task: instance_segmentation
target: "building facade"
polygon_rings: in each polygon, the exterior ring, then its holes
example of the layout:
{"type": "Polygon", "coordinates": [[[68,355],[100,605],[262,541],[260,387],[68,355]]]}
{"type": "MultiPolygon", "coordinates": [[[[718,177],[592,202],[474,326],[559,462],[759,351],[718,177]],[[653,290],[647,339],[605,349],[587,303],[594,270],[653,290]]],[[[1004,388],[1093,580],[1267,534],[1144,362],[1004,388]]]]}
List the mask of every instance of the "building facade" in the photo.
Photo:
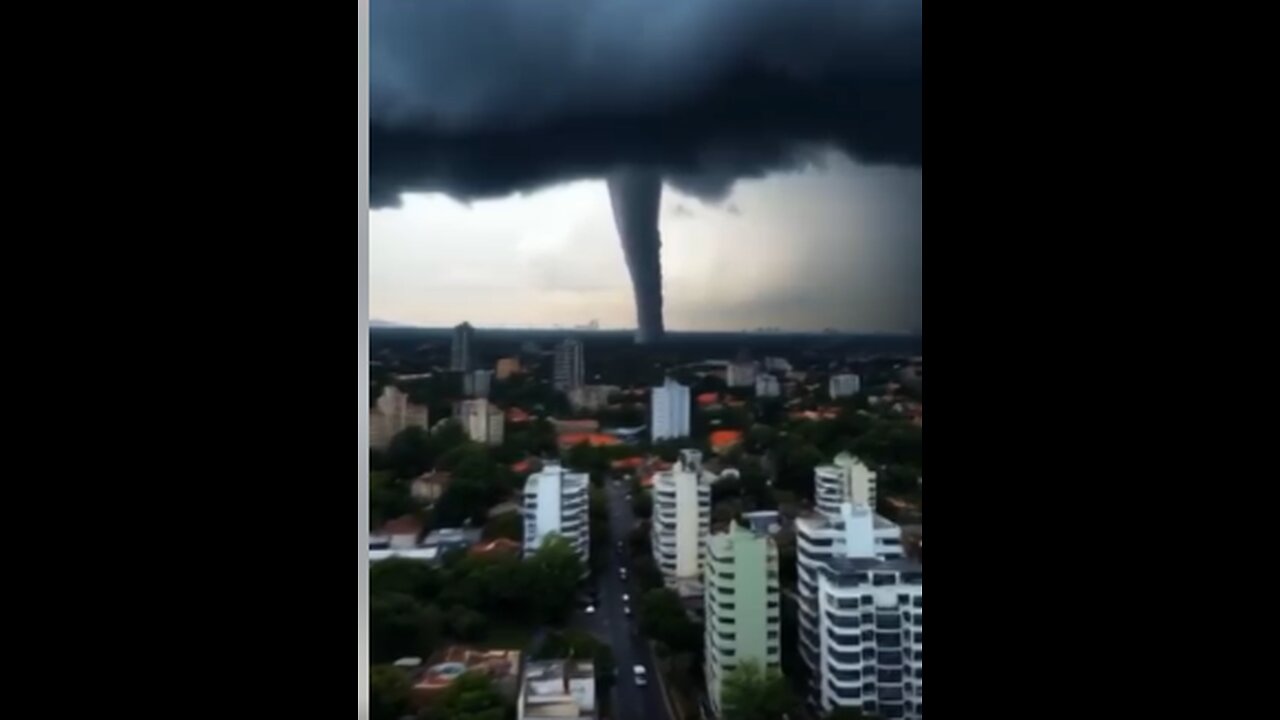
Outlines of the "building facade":
{"type": "Polygon", "coordinates": [[[777,377],[772,374],[766,373],[762,373],[756,376],[755,385],[755,393],[757,397],[781,397],[781,386],[777,377]]]}
{"type": "Polygon", "coordinates": [[[579,340],[568,339],[557,345],[555,349],[553,378],[555,389],[566,392],[583,385],[585,381],[585,368],[583,348],[582,344],[579,340]]]}
{"type": "Polygon", "coordinates": [[[690,433],[690,416],[691,408],[690,389],[668,377],[662,386],[653,388],[651,395],[651,439],[655,441],[688,437],[690,433]]]}
{"type": "Polygon", "coordinates": [[[825,713],[839,707],[853,707],[886,720],[921,720],[922,715],[922,565],[908,559],[842,558],[831,561],[818,576],[818,595],[820,626],[816,639],[801,626],[802,648],[807,643],[817,643],[820,672],[816,696],[819,709],[825,713]]]}
{"type": "Polygon", "coordinates": [[[454,328],[451,349],[451,369],[455,371],[466,372],[474,369],[475,361],[473,346],[474,338],[474,329],[469,323],[465,322],[454,328]]]}
{"type": "Polygon", "coordinates": [[[754,362],[733,362],[728,365],[726,376],[726,384],[730,387],[751,387],[756,382],[756,366],[754,362]]]}
{"type": "Polygon", "coordinates": [[[506,380],[513,376],[522,372],[520,361],[518,357],[506,357],[498,360],[496,366],[496,376],[499,381],[506,380]]]}
{"type": "Polygon", "coordinates": [[[822,465],[815,468],[815,504],[819,512],[827,514],[838,514],[842,504],[848,502],[874,509],[876,505],[876,473],[870,470],[860,459],[847,453],[840,453],[829,465],[822,465]]]}
{"type": "Polygon", "coordinates": [[[711,476],[703,471],[701,453],[696,450],[682,450],[680,459],[672,469],[660,472],[654,476],[651,545],[655,562],[670,585],[701,580],[706,541],[710,529],[711,511],[711,476]]]}
{"type": "Polygon", "coordinates": [[[568,397],[570,404],[575,410],[598,411],[606,407],[609,403],[611,397],[621,389],[617,386],[603,385],[582,385],[568,390],[568,397]]]}
{"type": "Polygon", "coordinates": [[[476,370],[466,373],[463,377],[463,391],[466,396],[476,398],[486,398],[490,395],[493,373],[493,371],[485,370],[476,370]]]}
{"type": "Polygon", "coordinates": [[[526,557],[532,555],[548,537],[554,534],[564,538],[579,555],[585,566],[589,560],[589,474],[568,472],[558,463],[548,462],[542,471],[531,475],[526,481],[524,493],[524,553],[526,557]]]}
{"type": "Polygon", "coordinates": [[[832,376],[829,380],[829,394],[831,398],[840,398],[853,396],[860,392],[861,386],[860,376],[854,374],[840,374],[832,376]]]}
{"type": "Polygon", "coordinates": [[[505,414],[498,408],[485,399],[463,400],[458,406],[458,418],[470,440],[494,446],[501,445],[504,437],[505,414]]]}
{"type": "Polygon", "coordinates": [[[384,386],[381,394],[369,412],[369,434],[370,447],[376,449],[386,449],[395,435],[412,426],[428,428],[428,408],[410,402],[408,395],[393,386],[384,386]]]}
{"type": "Polygon", "coordinates": [[[707,547],[704,577],[705,645],[705,674],[708,700],[717,717],[722,711],[722,692],[724,677],[742,662],[753,661],[764,671],[780,669],[780,588],[778,576],[778,550],[772,537],[746,529],[732,522],[728,532],[710,536],[707,547]]]}

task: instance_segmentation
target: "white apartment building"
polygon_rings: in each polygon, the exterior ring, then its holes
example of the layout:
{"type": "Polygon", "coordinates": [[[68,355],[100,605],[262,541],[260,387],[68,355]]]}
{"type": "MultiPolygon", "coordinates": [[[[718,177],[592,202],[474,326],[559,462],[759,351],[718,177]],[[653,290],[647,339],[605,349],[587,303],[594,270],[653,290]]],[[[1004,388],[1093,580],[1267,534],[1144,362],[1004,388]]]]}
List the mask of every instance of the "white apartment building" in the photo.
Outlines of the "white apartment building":
{"type": "Polygon", "coordinates": [[[653,388],[651,395],[651,438],[655,443],[662,440],[688,437],[690,433],[690,417],[691,407],[690,388],[681,384],[668,377],[662,386],[653,388]]]}
{"type": "Polygon", "coordinates": [[[823,714],[837,707],[853,707],[887,720],[920,720],[922,716],[922,565],[906,559],[842,558],[831,561],[818,576],[818,595],[820,626],[816,636],[801,626],[802,647],[818,645],[819,669],[814,699],[823,714]]]}
{"type": "Polygon", "coordinates": [[[683,450],[677,464],[670,470],[658,473],[654,478],[651,544],[655,562],[670,585],[700,581],[706,542],[710,528],[711,512],[711,475],[702,470],[702,454],[696,450],[683,450]]]}
{"type": "Polygon", "coordinates": [[[381,394],[369,412],[369,437],[370,447],[376,449],[386,449],[395,435],[412,426],[428,428],[428,409],[424,406],[410,403],[408,395],[393,386],[389,385],[384,387],[381,394]]]}
{"type": "Polygon", "coordinates": [[[755,393],[757,397],[779,397],[781,394],[781,386],[776,376],[768,373],[760,373],[755,380],[755,393]]]}
{"type": "Polygon", "coordinates": [[[568,472],[558,463],[549,461],[542,471],[531,475],[526,482],[524,493],[524,541],[523,550],[526,557],[533,554],[547,537],[554,534],[564,538],[577,551],[585,566],[589,560],[589,474],[568,472]]]}
{"type": "Polygon", "coordinates": [[[876,505],[876,473],[870,470],[860,459],[847,453],[840,453],[831,464],[815,467],[815,503],[819,512],[827,514],[839,514],[841,504],[849,502],[874,509],[876,505]]]}
{"type": "Polygon", "coordinates": [[[859,376],[855,374],[839,374],[832,376],[829,380],[829,394],[831,398],[840,398],[852,396],[858,393],[861,388],[861,381],[859,376]]]}
{"type": "Polygon", "coordinates": [[[458,406],[458,420],[463,426],[469,438],[473,441],[495,446],[503,443],[505,416],[502,410],[493,405],[486,399],[463,400],[458,406]]]}
{"type": "Polygon", "coordinates": [[[728,365],[726,375],[726,382],[729,387],[750,387],[755,383],[757,374],[755,362],[733,362],[728,365]]]}
{"type": "Polygon", "coordinates": [[[786,358],[776,357],[766,357],[764,361],[764,366],[767,371],[774,372],[788,373],[792,370],[792,366],[786,358]]]}
{"type": "Polygon", "coordinates": [[[583,347],[580,341],[569,339],[556,346],[555,350],[553,374],[554,388],[560,391],[565,392],[584,385],[585,369],[583,347]]]}

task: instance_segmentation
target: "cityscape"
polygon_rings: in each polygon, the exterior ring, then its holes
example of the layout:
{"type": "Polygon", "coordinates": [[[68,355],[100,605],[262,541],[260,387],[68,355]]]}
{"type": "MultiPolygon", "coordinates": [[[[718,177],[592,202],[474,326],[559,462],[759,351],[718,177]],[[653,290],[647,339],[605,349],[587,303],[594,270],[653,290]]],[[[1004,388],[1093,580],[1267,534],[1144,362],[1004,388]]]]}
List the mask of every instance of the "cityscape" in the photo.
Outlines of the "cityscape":
{"type": "Polygon", "coordinates": [[[750,718],[922,718],[922,360],[918,336],[669,333],[660,346],[637,345],[627,333],[487,330],[463,323],[450,330],[375,328],[370,337],[370,621],[372,718],[750,718]]]}
{"type": "Polygon", "coordinates": [[[359,7],[368,14],[367,83],[361,74],[362,260],[360,390],[362,483],[368,477],[367,535],[361,534],[360,677],[360,717],[381,720],[922,720],[922,234],[922,1],[918,0],[471,0],[374,0],[359,7]]]}

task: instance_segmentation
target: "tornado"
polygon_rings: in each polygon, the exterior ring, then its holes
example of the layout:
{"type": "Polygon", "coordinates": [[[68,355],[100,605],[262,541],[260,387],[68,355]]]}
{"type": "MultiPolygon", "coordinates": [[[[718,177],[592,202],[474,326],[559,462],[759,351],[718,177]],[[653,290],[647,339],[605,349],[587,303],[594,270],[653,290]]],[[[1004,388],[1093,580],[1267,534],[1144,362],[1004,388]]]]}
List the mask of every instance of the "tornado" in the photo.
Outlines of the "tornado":
{"type": "Polygon", "coordinates": [[[633,169],[627,169],[612,173],[607,180],[615,223],[632,281],[637,315],[636,343],[641,344],[653,343],[661,340],[664,334],[660,242],[658,224],[662,187],[661,176],[655,172],[633,169]]]}

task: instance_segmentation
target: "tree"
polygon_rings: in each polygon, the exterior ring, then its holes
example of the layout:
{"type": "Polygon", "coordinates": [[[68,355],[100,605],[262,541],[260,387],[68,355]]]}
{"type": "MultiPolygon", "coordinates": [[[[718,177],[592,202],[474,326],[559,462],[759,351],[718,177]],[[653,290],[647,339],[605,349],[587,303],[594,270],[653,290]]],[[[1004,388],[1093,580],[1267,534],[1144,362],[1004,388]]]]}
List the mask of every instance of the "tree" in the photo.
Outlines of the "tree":
{"type": "Polygon", "coordinates": [[[443,626],[443,618],[438,608],[431,606],[423,606],[409,596],[396,593],[370,596],[370,649],[372,662],[391,662],[403,657],[427,657],[439,640],[443,626]]]}
{"type": "Polygon", "coordinates": [[[483,639],[487,633],[488,621],[485,615],[466,607],[460,606],[454,606],[449,613],[449,625],[453,637],[466,642],[473,642],[483,639]]]}
{"type": "Polygon", "coordinates": [[[562,622],[568,615],[572,608],[578,585],[585,574],[585,568],[580,557],[564,538],[553,535],[543,540],[542,544],[527,562],[533,570],[533,586],[537,591],[532,598],[544,619],[553,622],[562,622]]]}
{"type": "Polygon", "coordinates": [[[506,701],[494,685],[488,675],[476,672],[467,672],[460,676],[444,690],[430,708],[421,715],[426,720],[504,720],[507,713],[506,701]]]}
{"type": "Polygon", "coordinates": [[[501,514],[489,519],[483,530],[483,539],[488,540],[503,538],[519,542],[523,540],[524,526],[524,517],[518,512],[510,512],[501,514]]]}
{"type": "Polygon", "coordinates": [[[410,596],[420,603],[430,603],[440,591],[443,580],[439,571],[429,565],[418,560],[392,557],[372,564],[369,571],[369,588],[370,596],[397,594],[410,596]]]}
{"type": "Polygon", "coordinates": [[[398,668],[386,665],[372,665],[370,669],[370,677],[369,716],[370,720],[400,720],[410,709],[411,684],[406,674],[398,668]]]}
{"type": "Polygon", "coordinates": [[[652,555],[647,553],[634,557],[632,565],[634,576],[638,585],[642,590],[647,591],[663,587],[664,583],[663,576],[652,555]]]}
{"type": "Polygon", "coordinates": [[[693,651],[702,640],[702,636],[695,631],[694,624],[689,618],[677,593],[671,589],[662,588],[648,591],[642,598],[641,613],[641,628],[645,635],[665,645],[675,652],[693,651]]]}
{"type": "Polygon", "coordinates": [[[752,659],[742,662],[724,678],[721,690],[722,720],[776,720],[791,712],[795,706],[794,698],[783,676],[778,671],[771,669],[767,672],[762,672],[760,665],[752,659]]]}
{"type": "Polygon", "coordinates": [[[632,498],[633,512],[636,517],[642,519],[648,519],[652,516],[653,506],[653,500],[651,495],[646,490],[633,494],[632,498]]]}
{"type": "Polygon", "coordinates": [[[435,523],[440,527],[457,527],[468,521],[483,522],[486,517],[493,493],[490,485],[483,480],[466,477],[456,477],[448,486],[434,510],[435,523]]]}
{"type": "Polygon", "coordinates": [[[407,482],[394,479],[391,471],[372,471],[370,475],[369,506],[370,514],[370,528],[377,528],[389,520],[411,513],[415,508],[407,482]]]}
{"type": "Polygon", "coordinates": [[[401,479],[414,478],[430,469],[433,457],[432,443],[427,431],[421,427],[413,426],[404,430],[393,437],[386,452],[386,461],[395,477],[401,479]]]}

